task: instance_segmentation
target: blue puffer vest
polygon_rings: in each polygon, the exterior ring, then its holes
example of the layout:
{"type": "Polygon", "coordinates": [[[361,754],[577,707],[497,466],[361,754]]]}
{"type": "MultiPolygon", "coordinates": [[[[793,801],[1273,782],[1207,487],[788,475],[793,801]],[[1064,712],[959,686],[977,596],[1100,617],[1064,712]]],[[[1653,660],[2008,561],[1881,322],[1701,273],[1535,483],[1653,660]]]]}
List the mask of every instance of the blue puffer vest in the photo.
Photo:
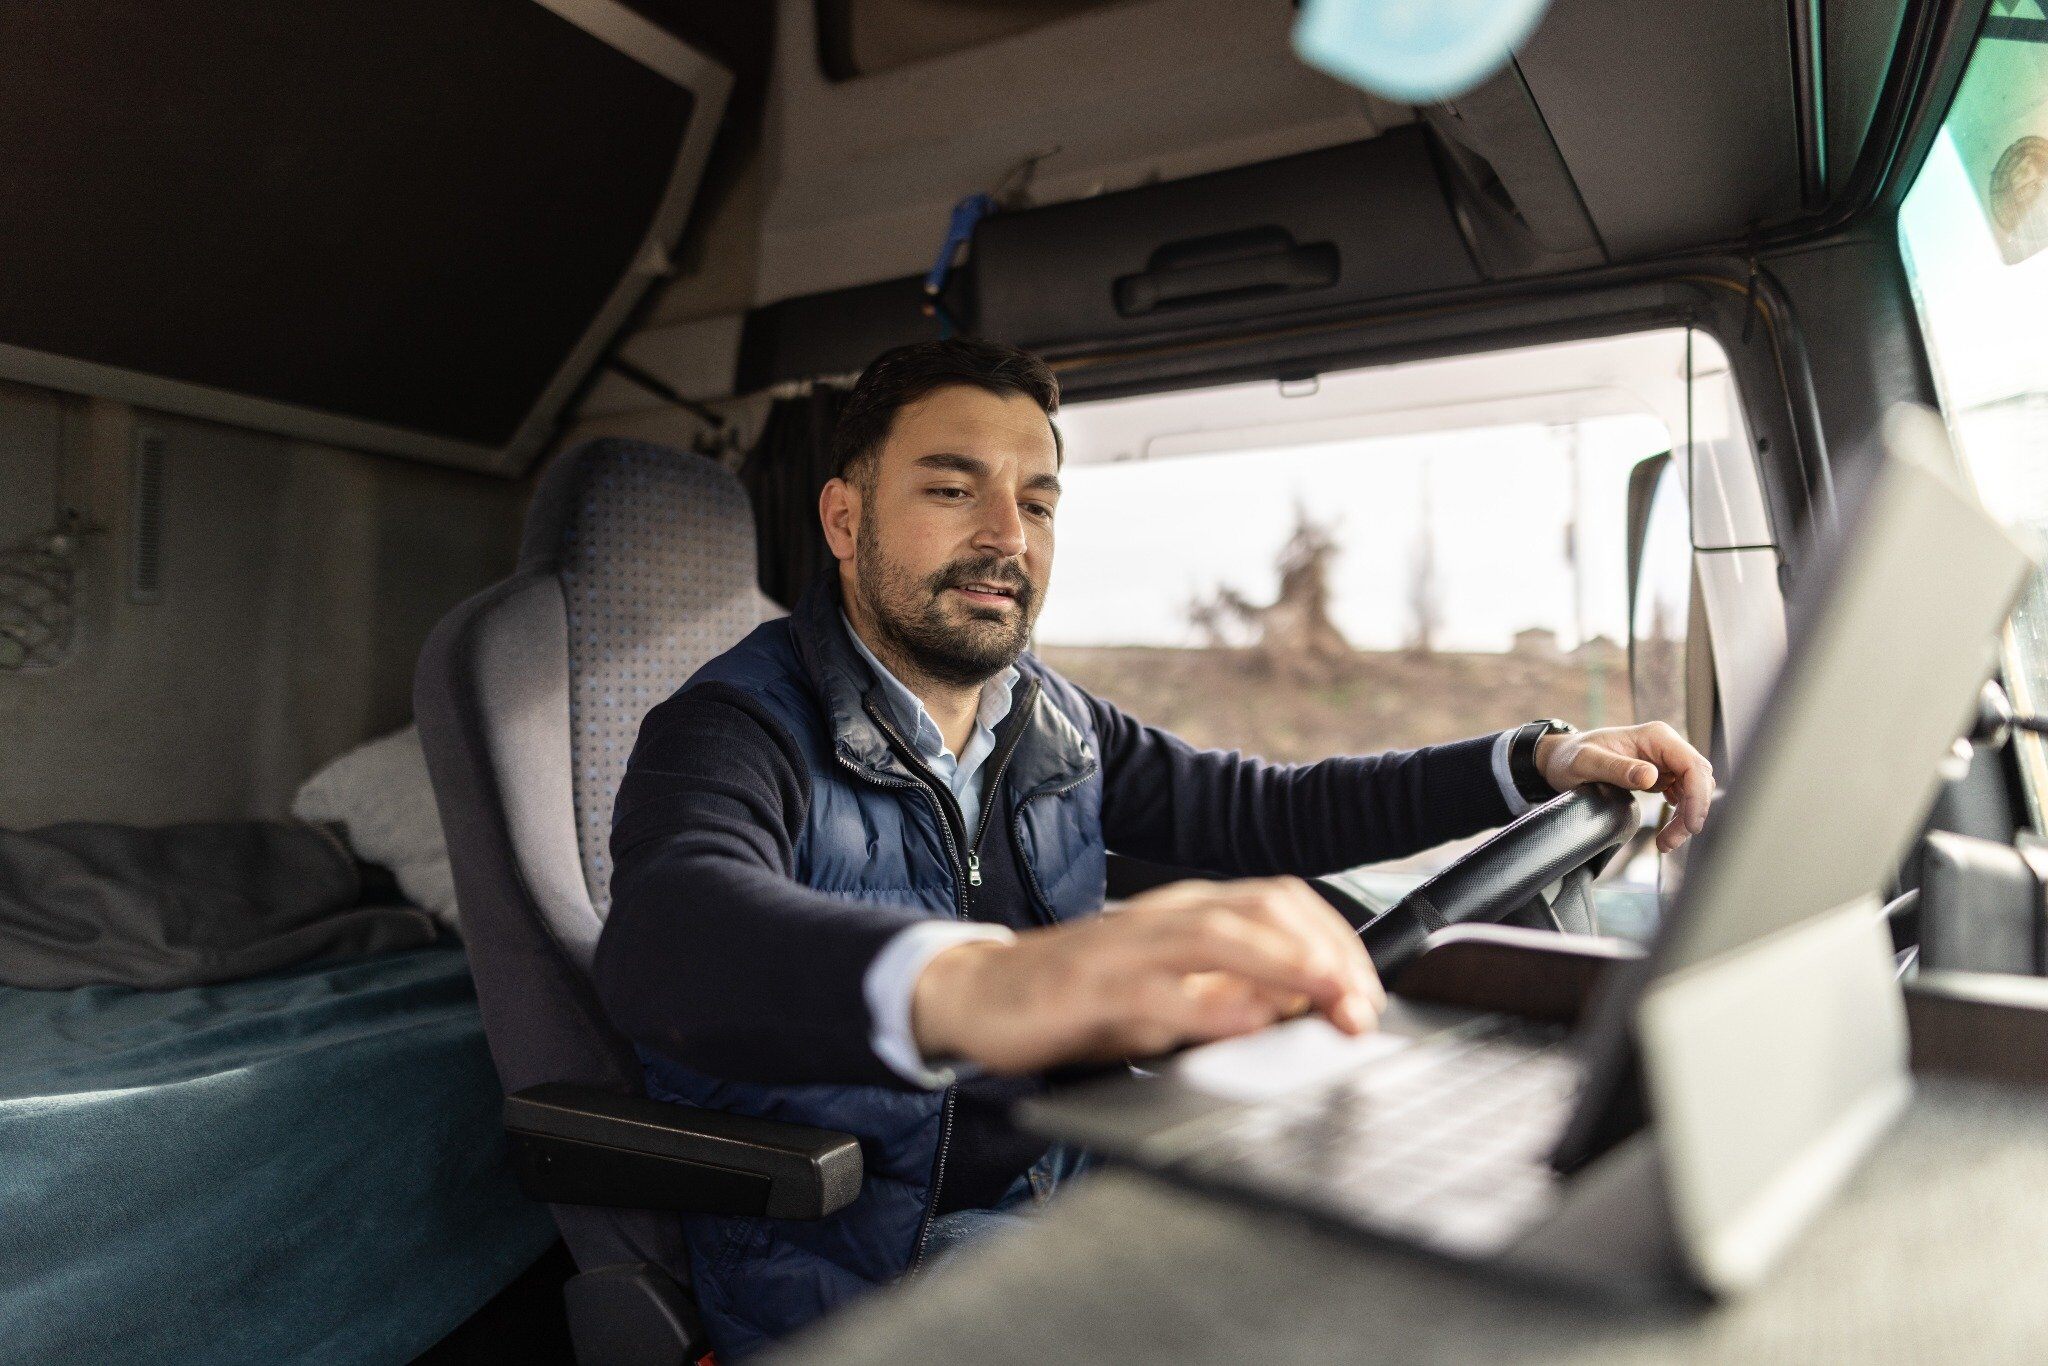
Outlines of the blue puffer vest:
{"type": "MultiPolygon", "coordinates": [[[[657,1099],[806,1124],[856,1135],[862,1142],[866,1179],[855,1202],[819,1222],[705,1216],[685,1218],[695,1291],[711,1338],[727,1361],[765,1346],[846,1300],[918,1266],[945,1162],[954,1095],[865,1086],[763,1085],[717,1081],[642,1049],[647,1093],[657,1099]]],[[[717,681],[749,691],[785,728],[809,766],[810,798],[806,825],[795,843],[796,879],[824,893],[921,907],[935,917],[959,915],[959,863],[934,796],[895,753],[882,729],[883,695],[846,634],[834,567],[800,599],[793,616],[764,625],[695,674],[683,687],[717,681]]],[[[1101,826],[1102,785],[1090,712],[1071,686],[1026,653],[1014,697],[1022,731],[1000,776],[1011,798],[1010,833],[1038,912],[1057,921],[1097,913],[1103,904],[1106,866],[1101,826]]]]}

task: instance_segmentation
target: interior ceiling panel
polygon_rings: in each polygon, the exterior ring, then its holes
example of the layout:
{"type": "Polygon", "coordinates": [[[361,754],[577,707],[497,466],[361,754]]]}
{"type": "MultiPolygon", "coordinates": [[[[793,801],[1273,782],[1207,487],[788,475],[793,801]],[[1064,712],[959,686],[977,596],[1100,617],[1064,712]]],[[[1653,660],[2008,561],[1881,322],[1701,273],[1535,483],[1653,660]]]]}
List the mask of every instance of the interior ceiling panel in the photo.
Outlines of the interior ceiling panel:
{"type": "Polygon", "coordinates": [[[1018,34],[857,79],[831,82],[817,65],[816,0],[779,0],[771,149],[776,179],[764,218],[755,298],[761,303],[923,271],[929,267],[954,203],[969,193],[995,190],[1028,158],[1037,157],[1028,202],[1048,204],[1355,141],[1414,118],[1408,107],[1388,105],[1303,65],[1288,46],[1295,10],[1290,0],[1141,0],[1091,7],[1018,34]]]}
{"type": "Polygon", "coordinates": [[[1521,70],[1604,243],[1616,259],[1637,258],[1743,235],[1756,225],[1794,217],[1801,207],[1788,7],[1784,0],[1726,0],[1646,6],[1626,0],[1557,0],[1518,59],[1521,70]]]}

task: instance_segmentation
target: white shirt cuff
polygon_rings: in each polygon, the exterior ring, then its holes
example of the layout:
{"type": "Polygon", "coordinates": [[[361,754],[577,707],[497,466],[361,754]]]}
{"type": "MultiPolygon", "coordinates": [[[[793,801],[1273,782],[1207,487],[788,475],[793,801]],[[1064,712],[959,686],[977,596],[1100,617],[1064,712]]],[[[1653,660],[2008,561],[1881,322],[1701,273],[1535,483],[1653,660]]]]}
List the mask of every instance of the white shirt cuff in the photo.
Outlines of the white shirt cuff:
{"type": "Polygon", "coordinates": [[[863,977],[863,992],[872,1020],[871,1048],[884,1064],[908,1083],[930,1089],[940,1089],[979,1070],[971,1063],[961,1062],[934,1068],[917,1049],[911,1022],[911,1009],[915,985],[923,970],[938,953],[962,943],[985,941],[1007,942],[1015,939],[1014,931],[999,925],[949,920],[931,920],[907,927],[891,937],[871,962],[863,977]]]}
{"type": "Polygon", "coordinates": [[[1491,757],[1492,770],[1512,817],[1516,817],[1531,809],[1535,805],[1522,797],[1512,778],[1509,762],[1510,749],[1517,730],[1511,729],[1499,733],[1492,748],[1491,757]]]}

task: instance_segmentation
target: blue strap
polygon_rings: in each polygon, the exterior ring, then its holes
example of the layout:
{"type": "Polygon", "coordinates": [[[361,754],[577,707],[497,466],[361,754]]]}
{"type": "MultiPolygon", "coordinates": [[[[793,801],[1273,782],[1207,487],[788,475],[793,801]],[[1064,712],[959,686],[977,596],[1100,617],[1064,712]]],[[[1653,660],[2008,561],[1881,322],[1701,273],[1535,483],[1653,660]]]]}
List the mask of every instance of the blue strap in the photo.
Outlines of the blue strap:
{"type": "Polygon", "coordinates": [[[936,297],[942,292],[958,252],[967,243],[979,221],[995,209],[995,202],[990,194],[976,193],[959,200],[952,210],[947,233],[931,269],[926,276],[924,288],[928,296],[936,297]]]}

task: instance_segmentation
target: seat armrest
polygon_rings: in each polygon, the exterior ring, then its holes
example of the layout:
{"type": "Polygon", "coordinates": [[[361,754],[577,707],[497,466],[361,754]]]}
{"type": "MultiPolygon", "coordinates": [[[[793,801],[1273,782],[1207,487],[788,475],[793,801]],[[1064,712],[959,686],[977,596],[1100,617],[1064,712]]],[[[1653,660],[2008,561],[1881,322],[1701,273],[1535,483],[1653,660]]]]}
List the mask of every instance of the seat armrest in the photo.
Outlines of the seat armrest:
{"type": "Polygon", "coordinates": [[[860,1193],[864,1159],[856,1138],[842,1133],[667,1103],[570,1083],[552,1082],[507,1095],[502,1113],[521,1187],[529,1197],[550,1203],[662,1209],[688,1213],[818,1219],[842,1209],[860,1193]]]}
{"type": "Polygon", "coordinates": [[[1432,932],[1420,953],[1390,986],[1406,1000],[1503,1012],[1543,1021],[1575,1024],[1603,977],[1617,964],[1641,959],[1641,948],[1617,939],[1495,925],[1459,925],[1432,932]]]}

